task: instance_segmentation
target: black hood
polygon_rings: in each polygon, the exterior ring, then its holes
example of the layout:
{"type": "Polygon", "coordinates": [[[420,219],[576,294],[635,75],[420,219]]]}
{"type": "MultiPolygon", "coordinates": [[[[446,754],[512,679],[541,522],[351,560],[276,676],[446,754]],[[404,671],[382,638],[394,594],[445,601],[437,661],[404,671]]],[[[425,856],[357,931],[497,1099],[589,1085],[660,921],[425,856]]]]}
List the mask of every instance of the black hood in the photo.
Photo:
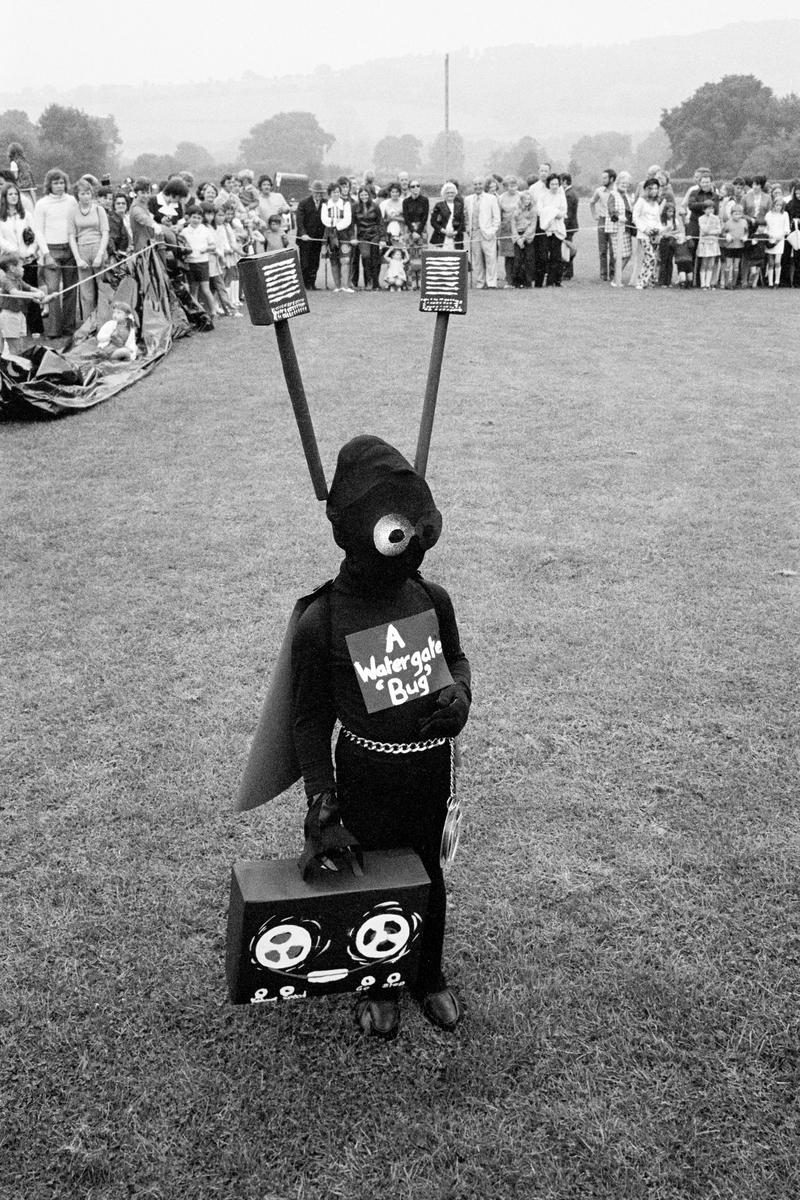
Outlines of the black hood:
{"type": "Polygon", "coordinates": [[[415,573],[428,550],[437,542],[441,531],[442,520],[426,481],[395,448],[374,435],[359,435],[340,449],[326,509],[336,543],[344,550],[351,575],[377,587],[395,586],[415,573]]]}

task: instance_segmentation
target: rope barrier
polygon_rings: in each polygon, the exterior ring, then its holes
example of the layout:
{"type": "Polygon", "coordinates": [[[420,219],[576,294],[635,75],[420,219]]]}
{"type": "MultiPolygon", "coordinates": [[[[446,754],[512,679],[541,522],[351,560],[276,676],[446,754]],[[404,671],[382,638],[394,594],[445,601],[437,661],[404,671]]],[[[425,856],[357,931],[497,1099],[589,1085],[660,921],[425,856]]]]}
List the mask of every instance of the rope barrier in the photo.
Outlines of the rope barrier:
{"type": "Polygon", "coordinates": [[[91,280],[103,277],[109,271],[117,268],[148,252],[159,248],[151,243],[142,249],[106,265],[93,274],[85,277],[74,284],[55,292],[47,293],[45,302],[64,296],[69,292],[77,289],[91,280]]]}

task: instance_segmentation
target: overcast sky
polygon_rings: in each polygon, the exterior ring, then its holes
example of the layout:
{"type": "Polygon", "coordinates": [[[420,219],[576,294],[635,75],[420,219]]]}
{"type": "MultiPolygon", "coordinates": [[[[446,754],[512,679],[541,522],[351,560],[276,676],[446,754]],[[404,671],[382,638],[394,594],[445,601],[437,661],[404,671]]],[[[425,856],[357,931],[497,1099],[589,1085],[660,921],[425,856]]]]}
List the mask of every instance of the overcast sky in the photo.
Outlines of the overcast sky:
{"type": "Polygon", "coordinates": [[[510,0],[494,8],[484,0],[391,6],[378,0],[372,6],[361,0],[300,0],[296,4],[252,0],[248,3],[166,2],[147,0],[82,0],[77,6],[64,0],[33,0],[19,9],[7,7],[8,29],[18,32],[22,42],[0,66],[0,93],[51,83],[57,91],[81,84],[158,82],[237,78],[247,70],[267,76],[309,72],[322,63],[338,68],[376,58],[522,43],[598,45],[660,35],[697,32],[736,22],[799,17],[798,0],[774,0],[767,6],[741,0],[666,0],[648,5],[590,0],[545,5],[535,0],[510,0]]]}

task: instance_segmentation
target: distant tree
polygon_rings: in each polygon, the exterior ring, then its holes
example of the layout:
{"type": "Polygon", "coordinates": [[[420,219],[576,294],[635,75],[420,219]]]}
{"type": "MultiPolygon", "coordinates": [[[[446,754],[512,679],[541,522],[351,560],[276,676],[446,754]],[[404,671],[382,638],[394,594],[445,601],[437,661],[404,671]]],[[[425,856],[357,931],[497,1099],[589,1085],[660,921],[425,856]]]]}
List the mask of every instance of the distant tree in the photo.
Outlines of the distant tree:
{"type": "Polygon", "coordinates": [[[663,129],[659,126],[635,146],[630,163],[630,169],[636,180],[643,180],[649,167],[657,164],[664,169],[670,157],[670,143],[663,129]]]}
{"type": "Polygon", "coordinates": [[[132,177],[143,176],[149,178],[155,182],[168,178],[189,165],[182,160],[179,161],[175,155],[169,155],[150,153],[145,153],[140,155],[134,160],[129,169],[129,173],[132,177]]]}
{"type": "Polygon", "coordinates": [[[663,110],[660,123],[669,138],[671,149],[669,169],[678,176],[689,176],[698,166],[707,165],[715,175],[733,174],[738,170],[744,157],[759,143],[771,142],[778,134],[783,120],[797,104],[784,105],[774,97],[772,90],[753,75],[727,75],[716,83],[705,83],[681,104],[670,110],[663,110]]]}
{"type": "Polygon", "coordinates": [[[585,136],[579,139],[571,148],[569,170],[573,177],[573,183],[580,188],[588,188],[596,186],[604,169],[610,167],[616,170],[629,169],[632,155],[631,135],[617,132],[604,132],[598,134],[585,136]]]}
{"type": "Polygon", "coordinates": [[[737,173],[752,174],[765,174],[772,179],[790,180],[800,176],[800,129],[796,129],[793,133],[782,132],[773,140],[752,145],[740,162],[737,173]]]}
{"type": "Polygon", "coordinates": [[[59,166],[74,180],[86,172],[99,176],[113,169],[117,148],[120,142],[119,134],[113,117],[96,118],[74,107],[63,106],[53,103],[43,111],[37,123],[39,138],[37,157],[40,176],[50,167],[59,166]]]}
{"type": "Polygon", "coordinates": [[[517,142],[496,147],[489,156],[486,162],[486,171],[503,175],[510,174],[523,178],[536,172],[541,161],[546,161],[546,151],[532,136],[525,136],[517,142]]]}
{"type": "Polygon", "coordinates": [[[331,161],[325,164],[322,170],[322,175],[323,181],[332,181],[342,176],[346,176],[349,178],[357,174],[356,170],[348,163],[343,163],[331,161]]]}
{"type": "Polygon", "coordinates": [[[194,172],[214,166],[215,162],[214,158],[204,146],[188,141],[178,142],[173,158],[181,164],[180,170],[187,169],[194,172]]]}
{"type": "Polygon", "coordinates": [[[249,135],[241,143],[241,153],[247,165],[256,171],[269,170],[284,170],[316,176],[320,174],[325,153],[334,143],[334,136],[323,129],[314,115],[309,112],[292,111],[279,113],[251,128],[249,135]]]}
{"type": "Polygon", "coordinates": [[[395,178],[399,172],[404,170],[410,173],[418,172],[421,165],[422,141],[413,135],[406,134],[398,136],[389,135],[381,139],[374,148],[372,159],[374,167],[379,176],[387,178],[395,178]]]}
{"type": "Polygon", "coordinates": [[[5,152],[9,143],[16,141],[22,144],[26,152],[26,156],[29,157],[38,143],[38,131],[36,127],[30,120],[26,112],[16,109],[9,109],[0,113],[0,151],[5,162],[5,152]]]}
{"type": "Polygon", "coordinates": [[[465,162],[465,152],[463,139],[460,133],[452,130],[448,132],[440,132],[431,146],[426,167],[426,173],[443,182],[446,177],[463,181],[465,162]]]}

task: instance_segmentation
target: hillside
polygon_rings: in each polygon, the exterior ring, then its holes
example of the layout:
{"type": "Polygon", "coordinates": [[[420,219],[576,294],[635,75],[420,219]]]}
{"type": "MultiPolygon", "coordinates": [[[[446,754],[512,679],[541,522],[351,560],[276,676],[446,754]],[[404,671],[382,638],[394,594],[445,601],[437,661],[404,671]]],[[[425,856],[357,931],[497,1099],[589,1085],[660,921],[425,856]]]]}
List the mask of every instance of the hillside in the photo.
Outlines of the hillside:
{"type": "MultiPolygon", "coordinates": [[[[678,104],[702,83],[732,73],[753,73],[782,95],[794,89],[800,57],[800,19],[735,23],[700,35],[663,37],[596,47],[511,45],[474,53],[455,49],[451,54],[451,125],[469,139],[513,140],[528,133],[549,147],[568,147],[578,135],[612,129],[643,135],[657,125],[662,108],[678,104]]],[[[127,159],[145,151],[170,152],[181,139],[199,142],[220,157],[232,157],[250,126],[280,110],[310,110],[337,139],[330,159],[367,162],[374,143],[385,134],[413,133],[428,142],[443,125],[443,60],[438,54],[371,61],[339,71],[323,66],[306,75],[267,79],[249,73],[240,79],[171,85],[80,87],[59,93],[39,88],[0,94],[0,109],[23,107],[34,120],[50,101],[77,106],[94,115],[114,114],[122,136],[127,159]]]]}

